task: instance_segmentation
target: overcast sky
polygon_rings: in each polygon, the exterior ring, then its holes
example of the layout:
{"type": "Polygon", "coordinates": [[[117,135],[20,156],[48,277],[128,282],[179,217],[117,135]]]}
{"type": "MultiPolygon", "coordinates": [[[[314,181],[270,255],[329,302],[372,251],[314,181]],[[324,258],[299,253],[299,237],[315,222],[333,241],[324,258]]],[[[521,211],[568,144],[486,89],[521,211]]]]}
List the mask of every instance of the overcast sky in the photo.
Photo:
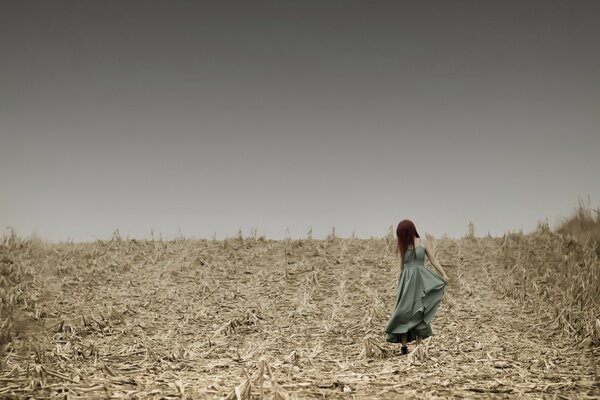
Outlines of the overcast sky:
{"type": "Polygon", "coordinates": [[[423,235],[461,237],[472,220],[478,234],[501,235],[508,230],[533,230],[540,219],[552,224],[571,213],[582,196],[598,206],[600,198],[600,1],[286,1],[73,1],[0,1],[0,227],[14,227],[21,236],[35,232],[44,239],[85,241],[108,237],[118,228],[123,236],[147,237],[151,229],[168,237],[181,233],[189,237],[234,236],[240,227],[246,236],[253,227],[269,238],[304,237],[311,226],[315,237],[324,237],[335,226],[338,236],[383,236],[389,227],[408,217],[423,235]]]}

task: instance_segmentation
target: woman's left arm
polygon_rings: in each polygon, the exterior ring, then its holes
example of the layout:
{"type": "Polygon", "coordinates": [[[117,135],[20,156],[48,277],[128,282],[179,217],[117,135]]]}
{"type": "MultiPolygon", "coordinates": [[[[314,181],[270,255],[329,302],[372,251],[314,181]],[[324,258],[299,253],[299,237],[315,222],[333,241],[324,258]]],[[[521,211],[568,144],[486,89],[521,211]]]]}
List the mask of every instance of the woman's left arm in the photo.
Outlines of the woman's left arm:
{"type": "Polygon", "coordinates": [[[433,252],[430,245],[428,241],[423,241],[426,253],[430,261],[435,268],[440,274],[446,283],[448,283],[449,278],[448,277],[440,264],[433,254],[433,252]]]}

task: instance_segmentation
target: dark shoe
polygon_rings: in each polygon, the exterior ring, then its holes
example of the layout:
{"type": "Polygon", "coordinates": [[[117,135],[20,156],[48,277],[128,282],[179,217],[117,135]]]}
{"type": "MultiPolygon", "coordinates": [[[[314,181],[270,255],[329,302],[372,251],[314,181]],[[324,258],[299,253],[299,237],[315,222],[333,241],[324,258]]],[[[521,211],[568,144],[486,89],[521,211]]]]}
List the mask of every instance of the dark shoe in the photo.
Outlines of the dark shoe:
{"type": "Polygon", "coordinates": [[[401,349],[401,353],[404,355],[408,354],[408,347],[406,346],[402,346],[401,349]]]}

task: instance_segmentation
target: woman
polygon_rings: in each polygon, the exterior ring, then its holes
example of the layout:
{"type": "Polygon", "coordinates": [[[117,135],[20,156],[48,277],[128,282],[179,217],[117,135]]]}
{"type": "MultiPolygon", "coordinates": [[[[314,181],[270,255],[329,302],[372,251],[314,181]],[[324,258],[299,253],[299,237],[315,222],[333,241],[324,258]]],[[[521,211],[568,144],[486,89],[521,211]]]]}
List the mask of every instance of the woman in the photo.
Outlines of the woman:
{"type": "Polygon", "coordinates": [[[391,317],[385,329],[386,334],[386,341],[393,343],[401,342],[401,350],[403,355],[408,353],[407,343],[416,339],[416,345],[421,344],[423,338],[433,335],[430,323],[441,301],[445,287],[448,283],[448,277],[435,257],[430,243],[425,239],[421,239],[412,221],[405,219],[398,224],[396,233],[398,242],[396,252],[400,255],[402,267],[398,283],[396,295],[396,303],[391,317]],[[431,263],[440,274],[441,278],[429,270],[424,263],[425,255],[427,255],[431,263]]]}

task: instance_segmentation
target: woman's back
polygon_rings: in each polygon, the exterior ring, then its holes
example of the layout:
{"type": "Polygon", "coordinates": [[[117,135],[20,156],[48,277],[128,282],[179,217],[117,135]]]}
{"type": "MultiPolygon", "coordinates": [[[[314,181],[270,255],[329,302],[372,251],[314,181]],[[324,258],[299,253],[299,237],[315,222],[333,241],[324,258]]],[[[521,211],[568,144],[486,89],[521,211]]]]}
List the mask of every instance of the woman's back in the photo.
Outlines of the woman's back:
{"type": "Polygon", "coordinates": [[[404,262],[403,260],[405,266],[414,266],[419,265],[424,266],[425,260],[425,251],[424,247],[419,243],[415,248],[409,247],[406,251],[404,255],[404,262]]]}

